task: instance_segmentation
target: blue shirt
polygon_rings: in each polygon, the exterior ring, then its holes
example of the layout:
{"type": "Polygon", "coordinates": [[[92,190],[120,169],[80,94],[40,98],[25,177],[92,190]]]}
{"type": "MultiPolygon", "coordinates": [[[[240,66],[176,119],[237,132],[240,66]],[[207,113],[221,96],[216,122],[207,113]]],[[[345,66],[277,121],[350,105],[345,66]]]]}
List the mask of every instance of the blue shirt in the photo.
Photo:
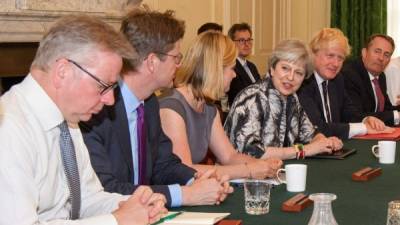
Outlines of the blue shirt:
{"type": "MultiPolygon", "coordinates": [[[[122,80],[120,80],[119,85],[121,90],[121,94],[123,99],[127,116],[130,137],[133,165],[133,172],[134,176],[132,180],[135,185],[138,185],[139,170],[138,165],[138,151],[137,128],[137,109],[139,105],[145,103],[139,100],[122,80]]],[[[172,185],[168,185],[169,190],[171,197],[171,207],[178,207],[182,205],[182,193],[181,188],[179,184],[174,184],[172,185]]],[[[191,179],[188,183],[192,183],[191,179]]]]}

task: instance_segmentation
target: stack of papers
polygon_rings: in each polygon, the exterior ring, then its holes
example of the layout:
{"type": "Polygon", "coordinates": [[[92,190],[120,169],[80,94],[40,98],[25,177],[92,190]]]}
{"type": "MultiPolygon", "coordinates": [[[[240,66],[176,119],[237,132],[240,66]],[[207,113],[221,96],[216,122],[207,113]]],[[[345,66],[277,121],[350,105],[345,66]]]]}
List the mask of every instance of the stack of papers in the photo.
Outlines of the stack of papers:
{"type": "Polygon", "coordinates": [[[157,224],[175,224],[196,225],[211,225],[216,223],[224,218],[229,215],[231,214],[229,213],[215,213],[193,212],[169,212],[166,216],[161,219],[160,222],[156,223],[157,224]]]}

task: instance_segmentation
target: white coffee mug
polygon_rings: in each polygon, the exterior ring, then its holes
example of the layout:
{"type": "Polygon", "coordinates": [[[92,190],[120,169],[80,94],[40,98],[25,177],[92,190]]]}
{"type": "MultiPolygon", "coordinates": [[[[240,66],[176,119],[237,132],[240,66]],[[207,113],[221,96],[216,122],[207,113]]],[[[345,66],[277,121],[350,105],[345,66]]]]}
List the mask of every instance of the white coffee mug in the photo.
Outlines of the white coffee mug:
{"type": "Polygon", "coordinates": [[[378,145],[374,145],[372,148],[372,152],[378,159],[379,157],[379,162],[383,164],[392,164],[395,162],[396,142],[394,141],[378,141],[378,145]]]}
{"type": "Polygon", "coordinates": [[[285,169],[279,169],[277,172],[277,176],[278,180],[282,183],[286,183],[286,185],[287,191],[292,192],[301,192],[305,191],[306,184],[307,166],[308,165],[302,164],[287,164],[289,165],[285,165],[285,169]],[[286,178],[283,178],[282,173],[286,173],[286,178]]]}

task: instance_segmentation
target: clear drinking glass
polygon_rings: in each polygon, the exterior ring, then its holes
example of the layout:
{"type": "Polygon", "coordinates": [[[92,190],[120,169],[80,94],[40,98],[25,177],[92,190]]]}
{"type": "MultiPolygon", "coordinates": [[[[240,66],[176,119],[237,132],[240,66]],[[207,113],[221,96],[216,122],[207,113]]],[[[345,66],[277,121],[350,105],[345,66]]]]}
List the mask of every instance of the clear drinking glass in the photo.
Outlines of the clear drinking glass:
{"type": "Polygon", "coordinates": [[[400,225],[400,200],[397,200],[389,202],[388,207],[387,225],[400,225]]]}
{"type": "Polygon", "coordinates": [[[272,185],[266,181],[264,180],[245,180],[244,186],[245,202],[245,207],[246,213],[254,215],[258,215],[265,214],[269,212],[270,198],[270,190],[272,185]]]}
{"type": "Polygon", "coordinates": [[[312,216],[308,224],[309,225],[338,225],[338,224],[335,219],[332,211],[331,202],[336,199],[336,195],[335,194],[327,193],[317,193],[315,194],[310,194],[309,198],[314,201],[314,207],[312,216]]]}

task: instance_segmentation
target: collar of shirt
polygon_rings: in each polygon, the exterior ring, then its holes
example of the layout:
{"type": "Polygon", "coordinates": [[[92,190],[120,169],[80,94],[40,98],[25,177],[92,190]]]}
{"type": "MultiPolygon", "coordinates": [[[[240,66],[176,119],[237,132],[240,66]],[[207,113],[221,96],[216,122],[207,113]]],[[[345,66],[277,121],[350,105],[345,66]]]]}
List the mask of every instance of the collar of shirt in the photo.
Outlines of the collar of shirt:
{"type": "Polygon", "coordinates": [[[16,88],[21,88],[24,92],[25,97],[27,101],[27,104],[31,107],[32,111],[32,115],[34,115],[38,118],[39,122],[42,126],[45,131],[48,131],[58,126],[62,122],[65,120],[61,112],[57,106],[35,79],[29,73],[27,76],[21,84],[21,86],[16,88]]]}
{"type": "Polygon", "coordinates": [[[243,59],[239,57],[237,57],[238,62],[239,61],[242,66],[244,66],[246,64],[247,60],[245,59],[243,59]]]}
{"type": "MultiPolygon", "coordinates": [[[[314,75],[318,85],[318,87],[322,88],[322,82],[327,81],[321,77],[316,71],[314,71],[314,75]]],[[[328,80],[327,82],[329,82],[328,80]]]]}
{"type": "Polygon", "coordinates": [[[120,80],[118,81],[121,92],[122,97],[125,104],[125,109],[127,113],[127,115],[129,115],[136,111],[137,108],[140,104],[144,102],[145,101],[140,101],[129,88],[126,83],[122,80],[120,80]]]}
{"type": "Polygon", "coordinates": [[[373,78],[374,80],[376,77],[379,81],[379,76],[374,76],[369,72],[367,71],[370,79],[372,83],[373,78]]]}

